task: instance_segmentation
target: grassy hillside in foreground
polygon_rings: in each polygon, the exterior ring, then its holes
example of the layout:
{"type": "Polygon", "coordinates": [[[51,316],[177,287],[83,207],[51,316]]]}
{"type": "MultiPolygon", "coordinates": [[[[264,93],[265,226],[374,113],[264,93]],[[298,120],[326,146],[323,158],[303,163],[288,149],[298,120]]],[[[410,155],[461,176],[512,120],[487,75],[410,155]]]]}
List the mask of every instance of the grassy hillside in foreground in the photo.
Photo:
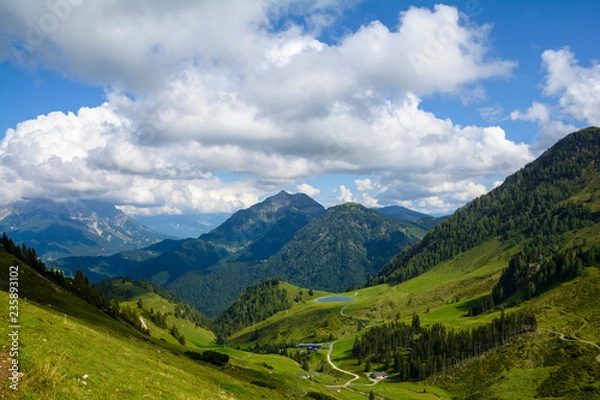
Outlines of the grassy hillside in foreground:
{"type": "MultiPolygon", "coordinates": [[[[71,294],[47,281],[27,266],[0,250],[0,300],[3,324],[0,354],[6,359],[8,346],[7,325],[7,266],[18,264],[20,268],[19,278],[21,299],[19,304],[20,342],[19,358],[22,374],[18,399],[105,399],[138,398],[190,399],[194,398],[235,399],[271,398],[276,399],[301,398],[308,391],[322,392],[327,389],[313,382],[293,376],[302,371],[299,365],[288,358],[247,354],[230,349],[224,350],[232,357],[227,368],[219,368],[192,360],[181,354],[187,349],[178,345],[142,336],[139,332],[108,316],[71,294]]],[[[2,396],[16,398],[3,382],[2,396]]]]}
{"type": "MultiPolygon", "coordinates": [[[[245,344],[256,328],[262,341],[328,341],[331,333],[340,341],[335,343],[332,358],[336,365],[359,374],[360,379],[336,395],[322,385],[343,385],[351,377],[334,371],[318,372],[328,350],[321,350],[310,357],[309,368],[315,376],[312,382],[293,375],[303,372],[296,362],[281,356],[246,353],[233,348],[219,349],[232,357],[230,364],[238,366],[237,375],[230,376],[231,371],[198,364],[174,353],[184,350],[175,342],[161,343],[164,348],[148,343],[135,331],[102,314],[73,296],[57,296],[55,289],[38,291],[43,306],[30,300],[22,307],[24,377],[21,386],[23,398],[70,398],[141,398],[145,394],[159,398],[301,398],[305,390],[320,390],[330,395],[350,399],[364,399],[372,389],[376,395],[394,399],[479,398],[571,398],[594,399],[596,383],[600,381],[595,358],[600,351],[587,344],[564,341],[549,331],[532,334],[485,356],[423,382],[397,382],[393,374],[387,381],[374,385],[350,355],[359,320],[365,326],[378,323],[400,311],[400,321],[409,322],[413,311],[418,311],[425,326],[439,321],[458,330],[485,323],[499,313],[495,312],[472,318],[465,317],[465,307],[473,297],[452,302],[451,294],[460,290],[479,292],[478,286],[499,272],[504,259],[517,249],[503,249],[497,241],[491,241],[431,270],[422,276],[393,287],[385,285],[357,291],[353,302],[345,303],[316,303],[312,301],[299,301],[290,309],[244,331],[238,336],[245,344]],[[65,312],[77,313],[78,317],[63,318],[65,312]],[[220,388],[222,392],[220,397],[211,392],[220,388]],[[266,383],[279,389],[263,388],[266,383]]],[[[600,270],[586,267],[583,275],[519,306],[535,310],[541,328],[598,343],[600,336],[600,311],[596,305],[600,294],[600,270]]],[[[569,242],[578,242],[586,238],[591,242],[600,240],[600,225],[570,235],[569,242]]],[[[46,287],[43,283],[35,282],[35,287],[46,287]]],[[[7,304],[6,293],[0,303],[7,304]]],[[[374,364],[373,369],[381,369],[382,365],[374,364]]]]}

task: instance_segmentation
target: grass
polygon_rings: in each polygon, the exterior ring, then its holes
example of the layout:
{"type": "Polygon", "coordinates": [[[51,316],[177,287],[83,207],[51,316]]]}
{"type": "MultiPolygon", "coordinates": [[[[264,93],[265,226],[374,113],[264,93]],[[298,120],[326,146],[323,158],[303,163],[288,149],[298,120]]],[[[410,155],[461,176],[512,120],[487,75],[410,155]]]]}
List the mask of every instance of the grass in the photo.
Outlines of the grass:
{"type": "MultiPolygon", "coordinates": [[[[116,399],[125,397],[140,398],[151,394],[155,398],[185,398],[211,396],[218,392],[218,381],[227,381],[226,377],[210,367],[206,367],[141,340],[137,335],[126,336],[107,329],[98,329],[84,320],[69,316],[51,309],[28,302],[21,302],[20,307],[22,332],[21,341],[22,350],[20,354],[24,375],[20,390],[20,399],[57,398],[81,399],[90,398],[116,399]],[[199,380],[204,384],[198,386],[199,380]]],[[[6,293],[2,292],[0,302],[7,303],[6,293]]],[[[218,398],[229,398],[225,395],[218,398]]]]}
{"type": "Polygon", "coordinates": [[[156,312],[160,311],[169,315],[166,318],[168,326],[176,325],[180,333],[184,335],[189,346],[196,347],[211,347],[215,346],[215,336],[213,332],[207,329],[200,327],[196,327],[195,324],[182,318],[176,318],[173,314],[175,308],[175,304],[153,292],[151,293],[143,293],[126,302],[120,304],[140,311],[137,303],[138,299],[142,299],[143,304],[143,308],[146,314],[144,319],[150,330],[153,337],[165,340],[174,344],[177,342],[167,330],[159,328],[151,322],[147,315],[152,308],[156,312]]]}
{"type": "Polygon", "coordinates": [[[208,329],[200,327],[196,327],[195,324],[182,318],[176,318],[174,315],[176,305],[170,301],[151,290],[137,286],[129,281],[119,281],[115,280],[113,283],[120,293],[129,293],[120,304],[122,306],[127,306],[142,314],[145,322],[150,329],[152,336],[174,344],[178,343],[167,330],[162,329],[153,324],[150,318],[150,310],[163,313],[167,315],[166,319],[168,326],[176,325],[179,331],[185,336],[186,340],[191,346],[202,347],[211,347],[215,345],[215,336],[213,332],[208,329]],[[143,311],[138,308],[138,302],[141,298],[143,305],[143,311]]]}
{"type": "Polygon", "coordinates": [[[359,389],[363,390],[367,393],[372,390],[377,397],[382,395],[394,399],[421,400],[434,400],[442,398],[449,399],[450,397],[446,392],[439,388],[434,387],[421,383],[414,383],[408,382],[398,383],[389,381],[385,382],[385,381],[374,386],[361,388],[363,387],[356,385],[359,389]]]}
{"type": "MultiPolygon", "coordinates": [[[[228,368],[219,368],[194,361],[182,355],[185,348],[158,338],[147,338],[122,323],[111,318],[67,292],[58,288],[19,263],[21,267],[20,284],[22,298],[19,304],[20,320],[20,362],[22,375],[18,399],[111,399],[134,398],[179,399],[254,399],[263,398],[278,399],[301,398],[307,390],[325,393],[329,390],[317,383],[297,378],[293,374],[302,370],[293,360],[278,356],[249,354],[232,349],[221,349],[232,356],[228,368]]],[[[7,318],[8,293],[0,291],[0,308],[2,316],[0,344],[5,351],[8,345],[7,318]]],[[[7,277],[7,266],[18,262],[0,250],[0,276],[7,277]]],[[[0,286],[6,291],[6,280],[0,280],[0,286]]],[[[9,396],[13,393],[4,391],[2,395],[9,396]]]]}
{"type": "Polygon", "coordinates": [[[348,332],[355,330],[354,324],[351,320],[340,315],[341,303],[317,303],[312,300],[301,304],[295,305],[292,309],[281,312],[264,321],[243,330],[234,335],[229,339],[230,345],[244,348],[249,347],[255,343],[250,340],[255,329],[259,332],[259,338],[256,342],[260,344],[269,343],[287,343],[320,342],[328,341],[330,336],[339,337],[348,332]]]}
{"type": "MultiPolygon", "coordinates": [[[[464,329],[487,322],[495,317],[493,313],[474,318],[465,317],[468,303],[483,292],[489,292],[510,257],[518,248],[505,250],[497,240],[492,240],[447,262],[441,264],[424,274],[394,287],[386,284],[341,294],[355,297],[353,301],[345,303],[318,303],[307,301],[295,305],[292,309],[279,313],[260,323],[239,332],[230,339],[230,344],[241,348],[252,347],[255,343],[250,340],[255,329],[260,333],[257,343],[280,342],[296,343],[306,341],[327,341],[331,334],[334,338],[353,337],[360,323],[363,327],[376,323],[392,320],[400,314],[400,320],[410,324],[413,312],[419,312],[423,325],[441,322],[451,328],[464,329]],[[339,314],[344,307],[344,314],[353,317],[349,319],[339,314]]],[[[326,295],[320,293],[314,298],[326,295]]]]}
{"type": "MultiPolygon", "coordinates": [[[[568,398],[600,398],[600,385],[592,382],[600,382],[600,364],[595,359],[599,352],[595,347],[581,343],[561,341],[555,334],[544,331],[539,333],[531,334],[479,360],[474,361],[446,375],[435,379],[435,383],[444,387],[450,393],[461,398],[492,398],[507,399],[516,398],[531,399],[539,396],[540,387],[568,398]],[[586,387],[585,394],[580,393],[586,387]]],[[[600,271],[596,268],[587,268],[583,276],[559,285],[542,295],[520,305],[517,309],[529,309],[535,312],[540,327],[598,343],[600,336],[600,310],[597,306],[597,302],[600,297],[600,271]]]]}
{"type": "MultiPolygon", "coordinates": [[[[512,255],[522,249],[524,243],[511,248],[504,248],[498,240],[490,240],[475,248],[439,265],[420,276],[398,285],[381,285],[344,294],[356,298],[350,303],[324,303],[304,302],[283,313],[278,314],[236,335],[232,342],[241,347],[253,345],[250,333],[256,328],[260,334],[259,342],[278,339],[324,340],[330,332],[338,340],[331,357],[337,367],[360,374],[362,378],[351,385],[351,391],[344,390],[340,393],[347,398],[363,396],[373,389],[376,394],[390,398],[496,398],[500,399],[537,397],[541,386],[557,393],[564,389],[568,395],[578,392],[574,371],[562,371],[571,378],[558,383],[555,375],[567,356],[580,361],[593,373],[594,348],[580,343],[566,343],[547,333],[530,335],[514,343],[455,369],[450,373],[419,383],[395,382],[393,377],[372,387],[364,372],[364,365],[357,366],[351,352],[359,321],[363,327],[401,317],[400,321],[410,324],[413,311],[420,315],[422,326],[440,322],[453,329],[467,329],[487,323],[500,314],[498,310],[475,317],[465,317],[471,303],[478,298],[489,293],[512,255]],[[350,318],[342,317],[339,312],[343,308],[350,318]]],[[[600,310],[597,306],[600,295],[600,271],[596,268],[586,268],[583,276],[569,282],[561,284],[549,291],[508,311],[528,308],[535,312],[540,327],[557,331],[597,343],[600,336],[600,310]]],[[[583,242],[585,237],[589,245],[600,243],[600,223],[565,237],[565,246],[583,242]]],[[[343,374],[328,382],[339,384],[351,379],[343,374]]],[[[373,369],[381,369],[384,365],[373,365],[373,369]]],[[[593,397],[595,386],[589,386],[593,397]]]]}
{"type": "Polygon", "coordinates": [[[493,386],[492,391],[496,394],[497,398],[509,400],[517,398],[535,398],[537,393],[536,389],[542,382],[548,378],[550,372],[548,368],[538,368],[534,369],[526,368],[514,368],[507,371],[493,386]]]}

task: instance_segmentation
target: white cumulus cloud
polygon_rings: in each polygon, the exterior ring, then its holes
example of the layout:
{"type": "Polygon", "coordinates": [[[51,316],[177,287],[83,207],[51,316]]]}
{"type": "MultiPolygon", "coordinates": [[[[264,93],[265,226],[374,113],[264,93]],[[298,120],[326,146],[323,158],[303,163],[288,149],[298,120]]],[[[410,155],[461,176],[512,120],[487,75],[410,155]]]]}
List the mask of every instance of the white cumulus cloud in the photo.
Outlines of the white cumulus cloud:
{"type": "Polygon", "coordinates": [[[335,191],[339,191],[339,195],[337,198],[340,203],[342,203],[355,202],[354,197],[351,190],[349,189],[344,185],[340,185],[335,191]]]}
{"type": "Polygon", "coordinates": [[[577,119],[595,125],[600,125],[600,116],[598,112],[600,108],[600,66],[596,61],[588,68],[580,66],[574,54],[567,47],[557,51],[553,50],[546,50],[542,55],[543,66],[547,71],[544,93],[550,96],[559,96],[559,104],[562,110],[577,119]]]}
{"type": "Polygon", "coordinates": [[[535,122],[539,125],[540,133],[537,148],[544,149],[550,146],[568,134],[580,129],[567,121],[574,120],[586,125],[600,125],[600,116],[598,112],[600,108],[600,66],[595,61],[588,68],[580,66],[575,54],[566,47],[558,50],[547,50],[542,53],[542,68],[546,71],[545,80],[543,84],[543,94],[549,98],[556,99],[556,104],[551,105],[534,102],[530,108],[524,112],[516,110],[511,113],[511,119],[535,122]]]}

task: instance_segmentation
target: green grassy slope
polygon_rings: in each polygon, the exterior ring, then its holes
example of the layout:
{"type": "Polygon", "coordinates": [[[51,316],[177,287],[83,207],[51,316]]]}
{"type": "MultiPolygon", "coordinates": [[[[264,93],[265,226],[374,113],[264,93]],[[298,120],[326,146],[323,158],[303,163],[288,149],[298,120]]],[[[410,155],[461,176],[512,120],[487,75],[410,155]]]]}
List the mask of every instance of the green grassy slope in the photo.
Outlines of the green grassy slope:
{"type": "Polygon", "coordinates": [[[127,279],[116,279],[108,281],[104,281],[98,284],[100,291],[108,295],[110,293],[120,301],[121,306],[127,306],[138,311],[149,328],[151,336],[174,344],[178,341],[165,329],[154,324],[151,319],[151,313],[160,312],[165,315],[166,322],[169,327],[175,325],[181,333],[185,336],[188,346],[210,347],[215,345],[215,336],[208,326],[209,321],[199,314],[198,324],[194,323],[191,319],[187,319],[182,315],[185,308],[189,308],[173,295],[166,294],[165,290],[147,281],[139,281],[133,282],[127,279]],[[180,309],[179,316],[176,316],[176,307],[180,309]],[[137,303],[141,300],[142,307],[137,303]]]}
{"type": "Polygon", "coordinates": [[[562,284],[539,297],[522,304],[519,308],[527,308],[533,310],[537,316],[539,331],[525,336],[511,344],[482,358],[429,380],[428,383],[443,387],[456,398],[495,398],[499,399],[528,398],[550,398],[591,399],[600,398],[600,349],[590,344],[576,341],[582,339],[598,344],[600,340],[600,310],[597,306],[597,302],[600,297],[600,272],[597,267],[586,268],[583,276],[562,284]],[[565,334],[566,342],[557,333],[565,334]]]}
{"type": "MultiPolygon", "coordinates": [[[[143,336],[126,325],[105,315],[73,295],[55,286],[0,249],[0,299],[2,318],[1,353],[5,359],[8,346],[7,317],[8,294],[6,290],[8,265],[20,265],[20,351],[19,357],[22,375],[18,395],[19,399],[101,399],[142,398],[187,399],[246,399],[269,398],[275,399],[302,398],[306,391],[328,391],[325,387],[293,375],[302,371],[299,365],[288,358],[247,354],[230,349],[224,349],[232,357],[228,368],[220,368],[193,361],[181,354],[192,347],[183,348],[177,344],[143,336]]],[[[3,382],[2,395],[8,398],[17,398],[15,394],[3,382]]],[[[149,304],[156,300],[149,296],[147,300],[149,304]]]]}
{"type": "Polygon", "coordinates": [[[254,329],[262,333],[256,342],[265,343],[275,337],[284,338],[298,342],[317,339],[326,340],[331,333],[336,337],[342,337],[358,327],[359,321],[363,327],[369,324],[392,320],[399,314],[402,321],[410,322],[413,312],[419,313],[423,322],[427,324],[439,321],[454,327],[480,323],[481,318],[465,318],[466,309],[470,301],[492,288],[515,249],[504,250],[496,239],[481,245],[449,261],[442,263],[424,274],[395,286],[385,284],[341,294],[354,297],[353,301],[345,303],[318,303],[308,301],[297,304],[290,310],[279,313],[265,321],[244,330],[230,338],[230,343],[242,346],[253,346],[254,342],[248,341],[254,329]],[[343,307],[345,314],[353,317],[348,318],[339,314],[343,307]]]}

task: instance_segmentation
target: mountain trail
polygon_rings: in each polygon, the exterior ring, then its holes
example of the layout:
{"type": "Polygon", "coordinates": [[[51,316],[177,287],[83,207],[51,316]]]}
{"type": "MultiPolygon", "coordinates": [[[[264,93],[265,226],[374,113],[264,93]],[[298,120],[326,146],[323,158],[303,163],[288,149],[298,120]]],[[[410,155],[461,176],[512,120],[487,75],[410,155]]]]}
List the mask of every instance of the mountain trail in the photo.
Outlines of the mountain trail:
{"type": "Polygon", "coordinates": [[[359,379],[361,377],[360,376],[352,372],[344,370],[336,366],[331,360],[331,355],[334,345],[337,341],[337,340],[330,344],[329,349],[327,355],[327,360],[331,367],[336,370],[343,373],[354,377],[348,381],[344,384],[343,385],[339,385],[329,386],[330,387],[341,387],[348,388],[351,383],[359,379]]]}
{"type": "Polygon", "coordinates": [[[142,317],[143,316],[139,316],[139,319],[143,329],[145,330],[149,330],[148,329],[147,325],[145,321],[142,317]]]}
{"type": "Polygon", "coordinates": [[[344,310],[349,306],[345,305],[347,306],[343,306],[340,311],[340,315],[344,317],[350,318],[350,316],[346,314],[344,314],[344,310]]]}
{"type": "MultiPolygon", "coordinates": [[[[545,331],[558,335],[561,340],[572,342],[578,342],[593,346],[600,350],[600,345],[594,342],[589,341],[580,339],[573,339],[567,338],[566,339],[565,334],[548,329],[544,328],[539,328],[538,331],[545,331]]],[[[600,354],[598,354],[596,358],[596,362],[597,360],[600,364],[600,354]]]]}

